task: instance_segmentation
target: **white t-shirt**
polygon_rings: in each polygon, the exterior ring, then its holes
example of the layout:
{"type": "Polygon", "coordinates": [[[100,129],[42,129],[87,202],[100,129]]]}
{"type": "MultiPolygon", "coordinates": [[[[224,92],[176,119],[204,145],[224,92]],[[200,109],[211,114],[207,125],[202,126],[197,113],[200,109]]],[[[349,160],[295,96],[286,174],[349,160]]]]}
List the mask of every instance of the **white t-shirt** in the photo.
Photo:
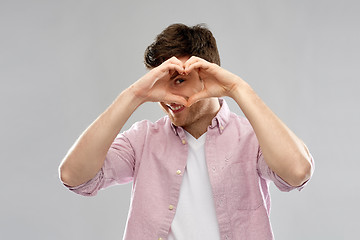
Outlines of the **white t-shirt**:
{"type": "Polygon", "coordinates": [[[208,173],[208,170],[205,158],[205,148],[206,132],[200,138],[196,139],[189,133],[185,132],[189,147],[187,163],[183,177],[177,209],[170,230],[168,240],[195,240],[199,239],[214,240],[219,240],[220,238],[219,229],[215,209],[211,186],[208,173]]]}

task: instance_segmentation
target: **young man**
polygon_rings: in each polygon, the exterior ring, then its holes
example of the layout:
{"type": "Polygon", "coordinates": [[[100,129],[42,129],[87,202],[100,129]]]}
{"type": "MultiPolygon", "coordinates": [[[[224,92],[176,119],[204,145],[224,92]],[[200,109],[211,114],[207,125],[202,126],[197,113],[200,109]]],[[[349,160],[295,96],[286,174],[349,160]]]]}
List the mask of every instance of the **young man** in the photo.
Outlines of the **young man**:
{"type": "Polygon", "coordinates": [[[220,60],[215,39],[208,29],[199,25],[191,27],[180,24],[174,24],[165,29],[147,49],[145,53],[145,64],[150,69],[148,73],[122,92],[103,114],[98,117],[79,138],[64,159],[60,167],[60,176],[65,185],[77,193],[84,195],[95,195],[98,190],[113,185],[133,181],[131,204],[124,239],[136,240],[151,239],[218,239],[243,239],[252,240],[273,239],[269,217],[270,205],[269,184],[272,180],[281,191],[301,190],[312,174],[312,157],[303,142],[269,109],[244,80],[220,67],[220,60]],[[158,102],[167,115],[154,123],[147,121],[137,122],[128,130],[118,135],[123,126],[133,112],[144,102],[158,102]],[[240,117],[229,111],[223,95],[234,99],[247,118],[240,117]]]}

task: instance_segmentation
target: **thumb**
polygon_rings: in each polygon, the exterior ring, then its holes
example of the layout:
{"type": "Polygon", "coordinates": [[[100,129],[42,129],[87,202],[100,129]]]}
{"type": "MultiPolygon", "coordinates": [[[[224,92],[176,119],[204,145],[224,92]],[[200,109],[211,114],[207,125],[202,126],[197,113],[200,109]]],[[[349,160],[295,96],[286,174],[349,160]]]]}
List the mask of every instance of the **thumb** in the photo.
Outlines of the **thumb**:
{"type": "Polygon", "coordinates": [[[195,103],[199,101],[208,97],[206,92],[205,91],[201,91],[193,95],[188,99],[187,104],[188,105],[184,105],[188,107],[189,107],[195,103]]]}
{"type": "Polygon", "coordinates": [[[164,101],[170,103],[183,104],[181,105],[187,106],[188,102],[184,97],[177,95],[173,94],[169,94],[169,95],[165,97],[164,101]]]}

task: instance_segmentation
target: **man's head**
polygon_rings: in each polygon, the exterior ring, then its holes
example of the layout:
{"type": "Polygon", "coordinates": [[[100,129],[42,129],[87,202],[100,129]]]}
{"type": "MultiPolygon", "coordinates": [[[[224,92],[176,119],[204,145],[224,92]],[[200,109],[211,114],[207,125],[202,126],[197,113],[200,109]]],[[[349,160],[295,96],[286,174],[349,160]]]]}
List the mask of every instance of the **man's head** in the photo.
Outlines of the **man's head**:
{"type": "MultiPolygon", "coordinates": [[[[160,65],[167,60],[174,56],[180,60],[184,64],[192,56],[196,56],[216,64],[220,65],[220,59],[215,39],[210,31],[203,25],[198,25],[191,27],[181,24],[173,24],[168,27],[159,34],[151,45],[145,50],[145,64],[148,69],[152,69],[160,65]]],[[[199,101],[188,107],[177,103],[165,102],[160,102],[160,105],[169,117],[174,125],[182,127],[194,136],[200,136],[207,128],[213,118],[220,107],[219,102],[217,98],[207,98],[199,101]]],[[[188,100],[193,95],[203,90],[204,86],[203,80],[200,78],[198,70],[188,73],[187,75],[173,74],[168,83],[167,90],[188,100]]]]}
{"type": "Polygon", "coordinates": [[[174,56],[178,57],[189,56],[196,56],[204,59],[210,62],[220,65],[220,59],[215,39],[210,31],[203,25],[196,25],[192,27],[189,27],[183,24],[172,24],[165,29],[158,35],[153,43],[149,46],[147,48],[144,55],[145,60],[144,61],[147,68],[151,69],[158,66],[168,59],[174,56]]]}

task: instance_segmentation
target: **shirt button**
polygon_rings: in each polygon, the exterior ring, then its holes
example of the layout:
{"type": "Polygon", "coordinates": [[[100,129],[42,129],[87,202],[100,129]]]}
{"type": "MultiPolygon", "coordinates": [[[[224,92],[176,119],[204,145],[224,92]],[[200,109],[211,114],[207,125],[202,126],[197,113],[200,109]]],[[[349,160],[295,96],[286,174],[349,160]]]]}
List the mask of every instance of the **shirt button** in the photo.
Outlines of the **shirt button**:
{"type": "Polygon", "coordinates": [[[169,205],[169,210],[173,210],[174,208],[174,206],[173,205],[169,205]]]}
{"type": "Polygon", "coordinates": [[[161,237],[157,239],[159,240],[164,240],[161,238],[161,237]]]}
{"type": "Polygon", "coordinates": [[[184,139],[182,139],[182,144],[186,145],[184,144],[186,144],[186,140],[184,139]]]}
{"type": "Polygon", "coordinates": [[[181,173],[181,170],[177,170],[176,173],[178,175],[182,174],[181,173]]]}
{"type": "Polygon", "coordinates": [[[220,126],[220,129],[223,130],[225,128],[222,126],[220,126]]]}

